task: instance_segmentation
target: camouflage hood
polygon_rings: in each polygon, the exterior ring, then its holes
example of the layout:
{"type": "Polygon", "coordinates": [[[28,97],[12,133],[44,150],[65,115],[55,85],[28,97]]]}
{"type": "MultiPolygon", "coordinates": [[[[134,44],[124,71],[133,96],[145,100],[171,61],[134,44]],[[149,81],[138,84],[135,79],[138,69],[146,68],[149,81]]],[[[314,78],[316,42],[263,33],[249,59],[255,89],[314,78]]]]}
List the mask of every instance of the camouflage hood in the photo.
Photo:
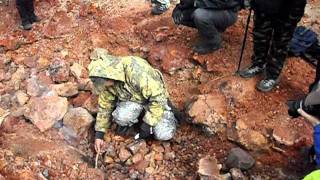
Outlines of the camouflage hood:
{"type": "Polygon", "coordinates": [[[111,55],[109,55],[107,50],[101,48],[97,48],[91,53],[90,58],[92,60],[88,67],[89,73],[89,77],[99,77],[114,80],[120,81],[124,82],[125,80],[124,65],[122,59],[111,55]]]}

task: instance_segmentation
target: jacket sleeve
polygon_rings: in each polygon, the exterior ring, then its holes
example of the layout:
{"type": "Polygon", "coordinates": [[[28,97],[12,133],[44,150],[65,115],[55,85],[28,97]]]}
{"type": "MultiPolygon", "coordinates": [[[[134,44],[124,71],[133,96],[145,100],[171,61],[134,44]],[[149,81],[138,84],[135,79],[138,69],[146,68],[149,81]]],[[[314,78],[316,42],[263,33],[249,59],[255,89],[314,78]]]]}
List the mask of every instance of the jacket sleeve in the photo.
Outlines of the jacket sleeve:
{"type": "Polygon", "coordinates": [[[156,126],[158,122],[162,119],[163,114],[165,110],[165,106],[167,103],[168,96],[167,98],[166,90],[162,81],[163,80],[157,80],[150,77],[146,77],[140,84],[140,89],[143,97],[148,100],[147,105],[147,107],[145,115],[143,119],[143,121],[151,126],[156,126]]]}
{"type": "Polygon", "coordinates": [[[99,106],[99,110],[97,114],[95,128],[96,134],[96,138],[102,139],[102,137],[109,127],[111,123],[110,118],[111,118],[111,114],[115,106],[115,96],[109,92],[107,91],[105,91],[99,95],[99,99],[98,102],[99,106]]]}

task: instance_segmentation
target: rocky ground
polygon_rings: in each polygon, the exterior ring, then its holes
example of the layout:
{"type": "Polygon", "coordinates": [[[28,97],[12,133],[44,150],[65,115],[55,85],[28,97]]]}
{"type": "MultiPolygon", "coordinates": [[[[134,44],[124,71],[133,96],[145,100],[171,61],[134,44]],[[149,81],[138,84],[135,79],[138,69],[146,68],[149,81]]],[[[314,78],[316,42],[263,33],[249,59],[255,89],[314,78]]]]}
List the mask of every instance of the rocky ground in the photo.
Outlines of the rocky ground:
{"type": "MultiPolygon", "coordinates": [[[[299,58],[290,58],[283,73],[280,85],[270,93],[262,93],[255,90],[255,84],[261,77],[249,80],[242,79],[234,75],[237,65],[247,12],[241,12],[237,23],[226,31],[223,36],[223,48],[214,53],[205,56],[192,53],[191,48],[198,36],[196,30],[185,27],[175,26],[172,21],[170,12],[160,16],[150,16],[150,2],[141,0],[120,0],[116,1],[88,0],[45,0],[36,2],[36,12],[42,19],[30,32],[22,31],[18,26],[20,21],[13,1],[0,1],[0,126],[0,179],[195,179],[199,178],[226,179],[266,179],[300,179],[308,170],[305,160],[305,154],[302,150],[312,144],[312,127],[301,118],[292,121],[287,114],[286,101],[303,97],[314,77],[315,69],[299,58]],[[97,97],[91,94],[91,88],[86,67],[89,63],[89,54],[96,47],[106,48],[114,55],[135,55],[143,57],[164,73],[171,99],[178,108],[191,116],[183,120],[174,139],[168,142],[146,141],[134,141],[132,137],[118,137],[111,129],[105,136],[106,146],[98,162],[98,168],[94,168],[95,164],[95,154],[93,148],[93,123],[97,110],[97,97]]],[[[319,0],[309,1],[307,13],[302,22],[319,32],[319,0]]],[[[252,50],[252,40],[250,36],[245,53],[243,67],[250,62],[252,50]]]]}

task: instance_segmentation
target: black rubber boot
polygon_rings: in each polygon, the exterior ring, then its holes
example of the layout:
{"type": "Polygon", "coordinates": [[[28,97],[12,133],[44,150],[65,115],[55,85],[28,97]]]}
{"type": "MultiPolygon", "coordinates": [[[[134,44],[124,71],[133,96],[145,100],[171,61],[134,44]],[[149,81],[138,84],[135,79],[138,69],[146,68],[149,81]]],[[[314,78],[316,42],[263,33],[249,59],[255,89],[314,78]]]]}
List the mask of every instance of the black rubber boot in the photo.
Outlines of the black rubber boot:
{"type": "Polygon", "coordinates": [[[222,39],[219,33],[214,39],[206,39],[204,38],[194,46],[193,51],[199,54],[207,54],[215,51],[221,48],[222,40],[222,39]]]}

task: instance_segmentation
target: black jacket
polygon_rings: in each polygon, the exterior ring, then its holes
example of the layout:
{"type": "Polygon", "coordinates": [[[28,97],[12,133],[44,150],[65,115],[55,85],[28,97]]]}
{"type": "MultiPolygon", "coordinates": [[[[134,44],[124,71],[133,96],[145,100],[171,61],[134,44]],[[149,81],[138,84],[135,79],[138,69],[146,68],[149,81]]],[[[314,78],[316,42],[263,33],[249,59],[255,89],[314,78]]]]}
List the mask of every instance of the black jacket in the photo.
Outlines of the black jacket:
{"type": "Polygon", "coordinates": [[[261,12],[267,14],[273,14],[290,13],[290,11],[299,11],[299,9],[304,9],[305,6],[307,2],[305,1],[307,0],[252,0],[251,3],[252,8],[256,11],[261,12]]]}
{"type": "Polygon", "coordinates": [[[227,10],[231,9],[240,10],[241,6],[242,8],[243,0],[182,0],[179,2],[181,3],[177,5],[180,9],[199,8],[211,9],[220,10],[227,10]]]}

